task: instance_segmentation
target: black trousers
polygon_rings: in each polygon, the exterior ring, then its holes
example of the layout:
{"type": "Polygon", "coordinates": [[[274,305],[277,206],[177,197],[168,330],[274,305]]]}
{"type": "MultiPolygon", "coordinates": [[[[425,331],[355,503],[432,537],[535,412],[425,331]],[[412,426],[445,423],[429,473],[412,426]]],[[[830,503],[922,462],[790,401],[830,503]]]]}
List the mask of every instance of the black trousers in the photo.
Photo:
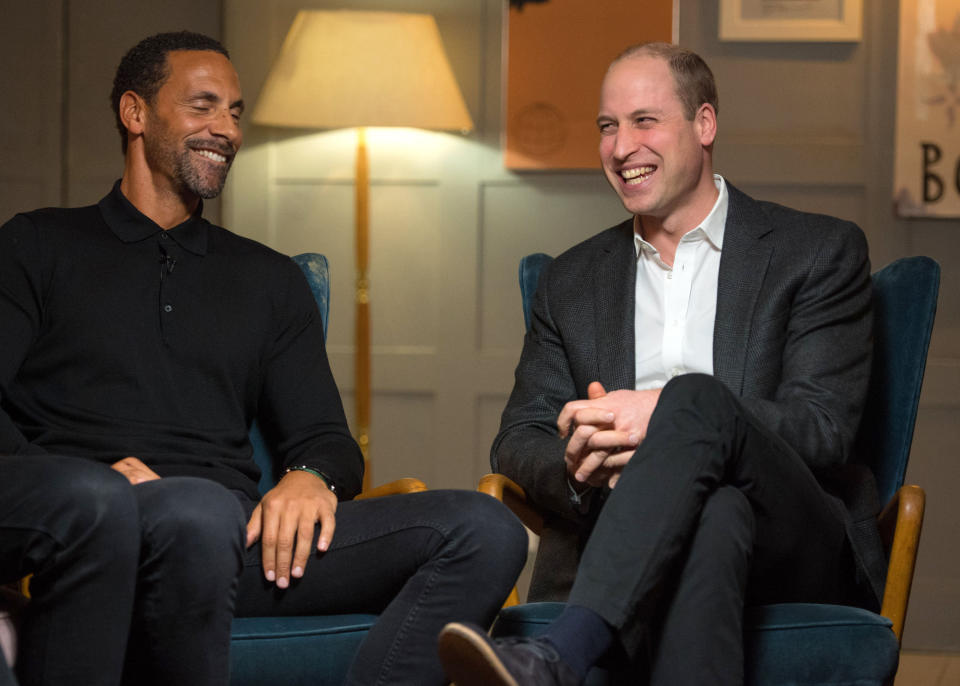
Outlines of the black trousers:
{"type": "Polygon", "coordinates": [[[435,648],[436,636],[444,622],[465,618],[481,623],[490,622],[515,581],[526,555],[526,534],[516,518],[493,498],[472,492],[439,491],[340,504],[332,547],[325,555],[313,555],[302,578],[283,591],[263,581],[258,545],[244,551],[244,527],[253,504],[208,480],[183,477],[166,478],[134,486],[105,465],[62,456],[0,457],[0,582],[33,573],[32,598],[22,623],[16,672],[21,685],[228,684],[230,623],[234,613],[252,615],[376,612],[382,616],[361,647],[348,681],[357,684],[444,684],[435,648]]]}
{"type": "Polygon", "coordinates": [[[782,602],[842,602],[850,594],[856,573],[847,538],[843,505],[824,491],[800,457],[783,441],[759,424],[722,383],[706,375],[677,376],[664,388],[644,439],[604,504],[584,551],[569,601],[594,610],[618,630],[623,647],[634,660],[648,669],[650,684],[743,684],[742,616],[745,604],[782,602]]]}

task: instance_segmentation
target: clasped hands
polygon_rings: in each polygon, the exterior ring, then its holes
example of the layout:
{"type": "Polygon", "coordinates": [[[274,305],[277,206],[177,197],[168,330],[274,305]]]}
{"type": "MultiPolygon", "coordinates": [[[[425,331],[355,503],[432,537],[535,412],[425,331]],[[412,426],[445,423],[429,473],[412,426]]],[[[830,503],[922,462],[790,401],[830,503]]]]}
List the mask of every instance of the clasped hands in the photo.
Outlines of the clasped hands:
{"type": "MultiPolygon", "coordinates": [[[[246,528],[246,547],[261,539],[262,563],[265,578],[280,588],[287,588],[291,578],[301,578],[309,559],[315,524],[321,527],[316,549],[322,553],[329,548],[334,533],[337,498],[317,476],[303,471],[291,471],[284,476],[277,485],[264,496],[254,510],[246,528]]],[[[162,478],[136,457],[127,457],[111,465],[113,469],[121,473],[134,485],[162,478]]]]}
{"type": "Polygon", "coordinates": [[[614,489],[624,467],[633,455],[636,448],[645,437],[649,420],[659,398],[660,390],[619,390],[608,393],[600,383],[595,381],[588,386],[588,399],[568,402],[560,412],[557,421],[560,438],[569,438],[564,456],[568,474],[574,481],[599,487],[606,485],[614,489]]]}

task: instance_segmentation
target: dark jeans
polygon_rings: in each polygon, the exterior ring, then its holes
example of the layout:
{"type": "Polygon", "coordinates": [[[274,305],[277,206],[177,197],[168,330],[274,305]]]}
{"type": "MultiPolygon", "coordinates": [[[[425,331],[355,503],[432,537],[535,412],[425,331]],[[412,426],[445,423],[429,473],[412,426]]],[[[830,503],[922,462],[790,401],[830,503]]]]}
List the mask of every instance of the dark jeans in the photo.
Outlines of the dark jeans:
{"type": "Polygon", "coordinates": [[[742,616],[745,604],[781,602],[841,602],[849,593],[856,573],[847,540],[843,506],[823,490],[799,456],[752,417],[722,383],[703,375],[685,375],[672,380],[663,390],[646,436],[601,510],[582,557],[569,602],[593,609],[617,629],[626,652],[650,669],[651,684],[743,684],[742,616]]]}
{"type": "Polygon", "coordinates": [[[304,615],[360,612],[381,614],[379,619],[359,649],[345,684],[356,685],[447,684],[437,657],[436,642],[440,630],[447,622],[465,620],[488,626],[507,597],[526,559],[528,538],[520,522],[498,500],[472,491],[430,491],[422,493],[340,503],[337,513],[337,525],[331,548],[324,555],[313,554],[301,579],[294,579],[284,591],[265,581],[260,563],[260,544],[256,544],[246,553],[237,604],[237,616],[304,615]]]}
{"type": "Polygon", "coordinates": [[[103,465],[88,460],[44,455],[0,458],[0,580],[9,581],[32,572],[30,603],[22,618],[16,672],[22,686],[63,684],[116,685],[122,681],[133,684],[226,684],[229,668],[226,638],[229,634],[237,577],[241,568],[244,528],[243,511],[235,497],[221,486],[204,479],[173,477],[131,487],[125,477],[103,465]]]}
{"type": "Polygon", "coordinates": [[[167,478],[131,487],[124,477],[105,466],[85,460],[47,456],[0,457],[0,582],[33,572],[32,599],[21,628],[17,673],[21,685],[76,684],[138,684],[227,684],[229,628],[233,613],[275,615],[332,612],[377,612],[383,615],[364,643],[350,677],[353,683],[444,683],[435,653],[436,634],[445,621],[466,618],[482,623],[490,622],[514,581],[526,556],[526,536],[518,521],[495,500],[477,493],[441,491],[340,504],[332,550],[312,557],[303,578],[283,592],[264,582],[259,566],[259,546],[243,551],[244,527],[251,505],[212,481],[192,478],[167,478]]]}

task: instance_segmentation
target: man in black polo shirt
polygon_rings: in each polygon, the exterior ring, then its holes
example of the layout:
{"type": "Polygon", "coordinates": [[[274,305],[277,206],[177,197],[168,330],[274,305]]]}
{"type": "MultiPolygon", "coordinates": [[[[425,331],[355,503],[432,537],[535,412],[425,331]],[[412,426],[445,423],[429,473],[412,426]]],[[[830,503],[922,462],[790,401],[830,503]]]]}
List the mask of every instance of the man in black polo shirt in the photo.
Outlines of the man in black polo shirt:
{"type": "Polygon", "coordinates": [[[240,83],[223,46],[210,38],[185,32],[148,37],[125,55],[115,78],[112,102],[125,153],[124,176],[98,205],[74,209],[45,209],[16,216],[0,229],[0,582],[33,573],[17,668],[21,684],[227,684],[230,621],[233,616],[378,611],[382,617],[361,648],[348,683],[444,683],[433,645],[444,622],[467,614],[488,623],[513,583],[525,556],[525,534],[514,518],[491,499],[473,493],[438,492],[352,503],[362,481],[362,458],[349,433],[325,353],[322,324],[306,281],[292,260],[203,220],[201,199],[218,195],[242,139],[240,83]],[[261,501],[247,433],[255,415],[269,419],[287,472],[261,501]],[[495,567],[480,554],[496,545],[495,567]]]}

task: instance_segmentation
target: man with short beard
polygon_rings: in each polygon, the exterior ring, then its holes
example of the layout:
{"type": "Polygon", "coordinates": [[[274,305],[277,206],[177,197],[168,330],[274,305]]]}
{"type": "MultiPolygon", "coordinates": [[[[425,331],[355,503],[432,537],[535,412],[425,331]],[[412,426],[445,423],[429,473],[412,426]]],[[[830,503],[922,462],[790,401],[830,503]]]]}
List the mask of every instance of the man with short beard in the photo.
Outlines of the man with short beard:
{"type": "Polygon", "coordinates": [[[353,502],[362,480],[363,458],[349,431],[326,357],[322,322],[303,274],[289,258],[203,220],[201,199],[218,195],[242,140],[240,121],[244,107],[238,77],[223,46],[206,36],[186,32],[148,37],[126,54],[117,71],[111,100],[124,151],[124,175],[97,205],[72,209],[50,208],[17,215],[0,229],[0,583],[33,573],[17,665],[20,684],[227,684],[230,625],[233,616],[375,612],[382,616],[360,648],[347,683],[444,684],[435,649],[436,635],[447,620],[465,614],[487,625],[506,596],[526,556],[526,536],[518,521],[494,500],[477,493],[444,491],[353,502]],[[261,500],[248,432],[257,416],[268,419],[285,474],[261,500]]]}

